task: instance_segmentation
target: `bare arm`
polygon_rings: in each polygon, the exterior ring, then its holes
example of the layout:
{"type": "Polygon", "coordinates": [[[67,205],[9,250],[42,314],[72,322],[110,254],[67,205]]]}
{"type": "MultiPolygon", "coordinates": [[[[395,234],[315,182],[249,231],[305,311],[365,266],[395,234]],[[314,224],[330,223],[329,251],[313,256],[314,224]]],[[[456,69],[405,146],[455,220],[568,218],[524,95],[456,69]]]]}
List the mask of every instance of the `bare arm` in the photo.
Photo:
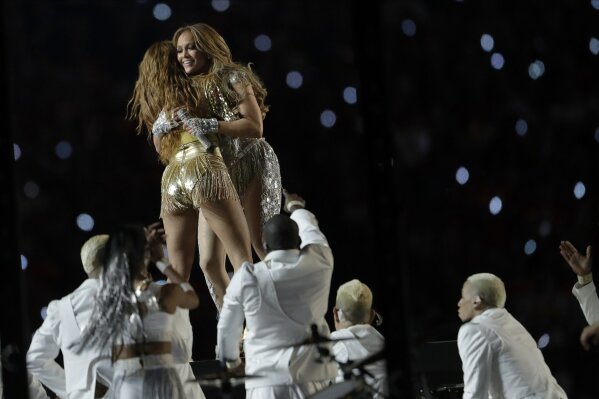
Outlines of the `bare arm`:
{"type": "Polygon", "coordinates": [[[170,283],[164,285],[161,290],[160,303],[162,308],[169,313],[174,313],[177,307],[188,309],[196,309],[199,305],[199,298],[193,289],[186,289],[185,285],[191,287],[189,283],[179,284],[170,283]]]}
{"type": "Polygon", "coordinates": [[[241,95],[243,99],[239,105],[239,111],[241,118],[234,121],[219,121],[219,128],[218,132],[225,135],[234,137],[255,138],[261,138],[263,134],[263,125],[262,114],[251,85],[243,86],[241,82],[232,84],[236,92],[241,95]]]}

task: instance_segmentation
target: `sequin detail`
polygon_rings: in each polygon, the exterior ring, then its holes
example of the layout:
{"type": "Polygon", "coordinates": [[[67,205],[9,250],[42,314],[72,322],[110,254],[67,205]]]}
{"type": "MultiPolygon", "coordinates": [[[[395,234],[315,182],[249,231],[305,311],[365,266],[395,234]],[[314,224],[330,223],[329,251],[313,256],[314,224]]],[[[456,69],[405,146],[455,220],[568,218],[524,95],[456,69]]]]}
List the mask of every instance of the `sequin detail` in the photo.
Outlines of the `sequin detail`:
{"type": "MultiPolygon", "coordinates": [[[[220,135],[221,152],[224,160],[240,198],[243,198],[247,186],[254,176],[259,175],[262,187],[261,202],[261,218],[263,223],[275,215],[280,213],[281,205],[281,177],[278,159],[274,151],[264,138],[242,138],[220,135]]],[[[239,112],[237,106],[232,106],[220,88],[213,82],[206,82],[202,95],[206,98],[213,114],[217,115],[220,120],[231,121],[239,119],[239,112]]],[[[222,80],[232,82],[240,82],[243,77],[240,73],[232,72],[228,79],[222,80]]]]}
{"type": "Polygon", "coordinates": [[[196,209],[200,208],[202,204],[209,201],[226,200],[238,200],[238,196],[222,158],[217,150],[214,154],[208,154],[199,142],[192,142],[182,146],[169,163],[163,172],[161,188],[162,195],[161,216],[165,214],[177,214],[191,208],[196,209]]]}
{"type": "Polygon", "coordinates": [[[165,111],[161,111],[158,117],[154,123],[152,129],[152,135],[160,135],[165,134],[174,129],[180,126],[180,123],[168,117],[165,111]]]}

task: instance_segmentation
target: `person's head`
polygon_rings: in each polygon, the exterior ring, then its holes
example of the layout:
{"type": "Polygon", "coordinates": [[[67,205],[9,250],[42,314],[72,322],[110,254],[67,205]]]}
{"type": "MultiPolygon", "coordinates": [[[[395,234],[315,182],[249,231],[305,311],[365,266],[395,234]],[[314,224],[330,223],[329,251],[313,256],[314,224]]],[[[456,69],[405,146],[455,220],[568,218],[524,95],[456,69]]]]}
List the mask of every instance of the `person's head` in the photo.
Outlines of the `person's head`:
{"type": "Polygon", "coordinates": [[[106,247],[106,253],[104,265],[104,275],[108,273],[119,275],[124,274],[128,275],[130,283],[135,279],[146,275],[149,252],[144,227],[136,225],[126,225],[110,235],[106,247]]]}
{"type": "Polygon", "coordinates": [[[89,345],[101,348],[109,348],[115,345],[120,345],[129,337],[139,337],[143,329],[133,285],[136,280],[145,279],[147,275],[147,263],[149,252],[144,227],[127,225],[110,234],[106,244],[105,254],[102,264],[102,272],[100,282],[100,286],[95,298],[94,309],[87,325],[83,333],[79,351],[89,345]]]}
{"type": "MultiPolygon", "coordinates": [[[[181,69],[178,63],[175,49],[169,41],[160,41],[152,44],[146,51],[138,69],[138,78],[135,84],[133,95],[129,103],[129,118],[138,120],[137,130],[139,134],[145,128],[148,132],[150,138],[153,124],[162,110],[170,111],[180,107],[193,108],[197,102],[197,94],[187,76],[181,69]]],[[[165,165],[179,146],[180,132],[172,132],[162,138],[160,148],[160,159],[165,165]]]]}
{"type": "Polygon", "coordinates": [[[372,322],[375,316],[375,312],[372,307],[373,296],[371,291],[368,286],[357,279],[355,279],[341,285],[337,291],[336,301],[333,313],[336,331],[337,330],[360,324],[368,324],[372,322]]]}
{"type": "Polygon", "coordinates": [[[99,278],[102,268],[102,263],[105,256],[106,247],[109,237],[108,235],[95,235],[86,241],[82,247],[80,254],[83,267],[85,272],[89,278],[99,278]]]}
{"type": "Polygon", "coordinates": [[[301,241],[299,234],[297,223],[287,216],[282,214],[278,214],[269,219],[264,225],[262,235],[264,248],[267,253],[276,250],[280,250],[299,249],[301,241]]]}
{"type": "Polygon", "coordinates": [[[493,274],[487,273],[474,274],[467,278],[463,285],[462,289],[461,298],[458,303],[458,313],[459,317],[463,322],[467,322],[487,309],[492,308],[502,308],[505,306],[506,296],[505,286],[502,280],[493,274]]]}
{"type": "Polygon", "coordinates": [[[225,66],[232,64],[232,57],[231,52],[225,40],[215,29],[208,25],[203,23],[196,23],[198,24],[184,26],[178,29],[173,35],[172,44],[176,49],[178,61],[188,75],[195,75],[218,71],[225,66]]]}

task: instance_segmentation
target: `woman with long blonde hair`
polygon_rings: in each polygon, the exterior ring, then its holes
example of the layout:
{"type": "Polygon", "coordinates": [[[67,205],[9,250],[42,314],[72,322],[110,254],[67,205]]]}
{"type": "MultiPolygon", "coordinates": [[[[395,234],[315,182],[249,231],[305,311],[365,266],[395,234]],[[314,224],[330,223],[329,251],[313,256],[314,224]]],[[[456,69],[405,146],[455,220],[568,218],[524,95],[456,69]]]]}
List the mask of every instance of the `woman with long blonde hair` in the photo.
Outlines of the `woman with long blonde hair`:
{"type": "MultiPolygon", "coordinates": [[[[174,34],[172,42],[176,49],[179,63],[192,82],[197,91],[197,105],[208,108],[208,112],[199,114],[189,122],[199,125],[213,118],[217,120],[211,131],[219,134],[223,157],[244,209],[254,251],[262,260],[266,256],[262,240],[262,225],[281,210],[281,178],[278,160],[272,148],[263,137],[263,120],[268,110],[265,104],[266,90],[260,80],[250,68],[233,62],[231,52],[223,37],[207,24],[199,23],[179,28],[174,34]]],[[[213,296],[216,306],[220,309],[229,278],[225,271],[225,249],[222,242],[205,220],[200,217],[199,234],[200,264],[208,283],[214,285],[213,296]]]]}
{"type": "Polygon", "coordinates": [[[161,215],[164,225],[169,258],[173,266],[185,279],[189,279],[194,258],[200,213],[202,222],[207,224],[223,244],[234,268],[239,268],[243,262],[252,260],[248,228],[238,196],[222,158],[219,147],[219,139],[217,134],[203,131],[192,123],[182,123],[196,115],[205,115],[208,105],[198,100],[195,89],[177,63],[175,49],[167,40],[153,44],[147,51],[139,67],[139,75],[130,104],[131,117],[138,119],[137,131],[148,130],[161,160],[166,166],[162,176],[161,195],[161,215]]]}

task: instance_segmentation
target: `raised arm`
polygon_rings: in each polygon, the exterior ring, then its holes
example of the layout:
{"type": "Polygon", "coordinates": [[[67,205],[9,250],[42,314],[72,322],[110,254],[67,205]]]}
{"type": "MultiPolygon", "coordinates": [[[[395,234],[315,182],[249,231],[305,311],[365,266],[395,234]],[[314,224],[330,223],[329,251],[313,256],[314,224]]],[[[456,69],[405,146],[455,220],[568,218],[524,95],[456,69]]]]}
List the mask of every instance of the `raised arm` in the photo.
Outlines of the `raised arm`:
{"type": "Polygon", "coordinates": [[[592,250],[591,246],[587,246],[585,255],[580,254],[575,247],[568,241],[561,241],[559,247],[561,255],[576,275],[578,280],[575,284],[572,290],[573,295],[577,298],[588,324],[593,324],[599,321],[599,298],[597,295],[596,288],[593,282],[592,271],[592,250]]]}
{"type": "Polygon", "coordinates": [[[191,285],[169,264],[165,260],[156,262],[157,267],[168,279],[169,283],[164,285],[161,290],[161,305],[166,312],[173,313],[176,311],[176,307],[187,309],[196,309],[199,305],[199,298],[191,285]]]}
{"type": "Polygon", "coordinates": [[[323,245],[328,247],[328,242],[325,236],[318,227],[318,222],[314,214],[305,209],[305,200],[297,194],[290,193],[286,190],[283,190],[284,200],[284,205],[283,209],[290,213],[290,218],[297,223],[301,240],[301,249],[311,244],[323,245]]]}

